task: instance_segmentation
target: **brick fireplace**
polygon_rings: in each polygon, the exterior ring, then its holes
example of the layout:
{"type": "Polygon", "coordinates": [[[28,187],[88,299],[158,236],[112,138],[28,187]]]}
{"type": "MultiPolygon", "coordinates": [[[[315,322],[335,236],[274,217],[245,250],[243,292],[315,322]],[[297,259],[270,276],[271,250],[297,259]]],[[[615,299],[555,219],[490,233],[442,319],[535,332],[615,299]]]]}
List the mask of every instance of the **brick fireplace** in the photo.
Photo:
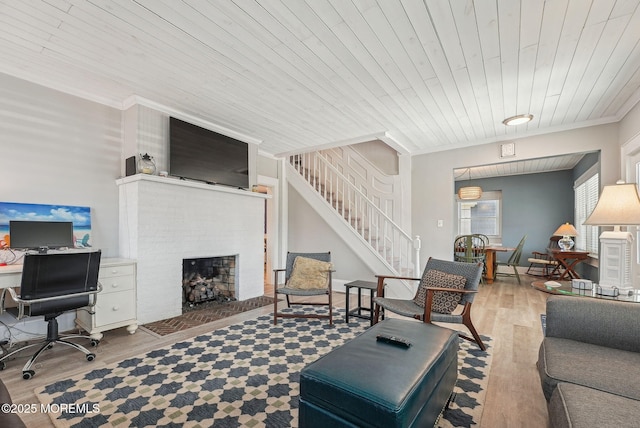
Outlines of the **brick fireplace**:
{"type": "Polygon", "coordinates": [[[139,323],[143,324],[182,315],[183,293],[181,285],[183,278],[183,260],[235,255],[235,299],[244,300],[262,295],[264,290],[264,200],[268,195],[226,187],[140,174],[117,180],[120,199],[120,255],[137,260],[137,315],[139,323]]]}
{"type": "Polygon", "coordinates": [[[183,277],[181,286],[183,294],[183,307],[186,306],[192,307],[198,304],[210,301],[225,302],[235,300],[237,283],[235,274],[236,258],[235,254],[230,256],[212,257],[189,259],[183,259],[183,277]]]}

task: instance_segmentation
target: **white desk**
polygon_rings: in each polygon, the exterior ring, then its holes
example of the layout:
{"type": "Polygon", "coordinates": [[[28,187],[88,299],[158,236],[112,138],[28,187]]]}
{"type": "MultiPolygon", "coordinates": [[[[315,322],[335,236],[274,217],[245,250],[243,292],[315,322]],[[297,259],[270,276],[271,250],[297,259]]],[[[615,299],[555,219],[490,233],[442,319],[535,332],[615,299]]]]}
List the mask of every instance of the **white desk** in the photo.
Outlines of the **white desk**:
{"type": "MultiPolygon", "coordinates": [[[[93,339],[100,340],[103,336],[103,332],[109,330],[126,326],[128,333],[134,334],[138,326],[136,311],[136,264],[134,260],[118,258],[104,258],[100,262],[99,280],[103,289],[98,295],[97,302],[92,315],[84,310],[77,311],[75,321],[78,326],[88,332],[93,339]]],[[[0,266],[0,289],[20,286],[22,270],[22,265],[0,266]]]]}

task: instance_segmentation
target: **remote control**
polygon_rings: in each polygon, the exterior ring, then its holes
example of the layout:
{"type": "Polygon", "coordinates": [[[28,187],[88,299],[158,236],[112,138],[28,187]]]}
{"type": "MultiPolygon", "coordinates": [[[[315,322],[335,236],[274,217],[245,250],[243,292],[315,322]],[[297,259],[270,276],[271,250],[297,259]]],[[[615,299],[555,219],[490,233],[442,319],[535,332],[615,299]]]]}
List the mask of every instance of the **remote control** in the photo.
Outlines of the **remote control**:
{"type": "Polygon", "coordinates": [[[381,334],[376,336],[377,341],[380,341],[394,345],[406,348],[408,348],[411,346],[411,342],[410,342],[406,339],[398,337],[381,334]]]}

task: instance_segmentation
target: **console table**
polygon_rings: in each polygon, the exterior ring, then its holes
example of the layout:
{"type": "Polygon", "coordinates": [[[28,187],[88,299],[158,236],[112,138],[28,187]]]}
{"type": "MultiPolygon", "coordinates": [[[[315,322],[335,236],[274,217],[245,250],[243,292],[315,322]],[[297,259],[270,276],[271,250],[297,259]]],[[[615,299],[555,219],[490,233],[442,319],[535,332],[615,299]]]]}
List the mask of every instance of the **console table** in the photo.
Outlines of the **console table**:
{"type": "MultiPolygon", "coordinates": [[[[136,313],[136,264],[134,260],[119,258],[104,258],[100,262],[99,281],[104,289],[98,295],[97,302],[91,315],[85,310],[77,310],[75,323],[81,328],[88,332],[91,338],[99,340],[103,337],[103,332],[109,330],[121,327],[127,327],[127,331],[132,335],[137,329],[138,325],[136,313]]],[[[22,265],[0,266],[0,289],[19,286],[21,281],[22,265]]]]}

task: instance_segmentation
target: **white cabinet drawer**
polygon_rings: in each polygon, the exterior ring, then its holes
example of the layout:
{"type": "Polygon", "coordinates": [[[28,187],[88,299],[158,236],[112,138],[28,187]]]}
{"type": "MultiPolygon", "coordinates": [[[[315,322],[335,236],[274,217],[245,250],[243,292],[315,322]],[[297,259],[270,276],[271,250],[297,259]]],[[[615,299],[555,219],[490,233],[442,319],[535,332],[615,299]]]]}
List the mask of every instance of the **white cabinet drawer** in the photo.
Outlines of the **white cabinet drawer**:
{"type": "Polygon", "coordinates": [[[104,277],[99,280],[102,286],[102,290],[100,295],[121,291],[132,290],[134,289],[135,279],[133,275],[127,275],[129,276],[124,276],[104,277]]]}
{"type": "Polygon", "coordinates": [[[100,266],[99,277],[102,283],[102,279],[121,276],[134,275],[135,267],[133,264],[122,264],[124,265],[104,266],[100,266]]]}
{"type": "Polygon", "coordinates": [[[129,291],[124,291],[120,292],[115,292],[103,295],[99,293],[97,303],[94,309],[95,313],[95,326],[103,326],[131,319],[135,319],[135,296],[133,292],[129,291]]]}

